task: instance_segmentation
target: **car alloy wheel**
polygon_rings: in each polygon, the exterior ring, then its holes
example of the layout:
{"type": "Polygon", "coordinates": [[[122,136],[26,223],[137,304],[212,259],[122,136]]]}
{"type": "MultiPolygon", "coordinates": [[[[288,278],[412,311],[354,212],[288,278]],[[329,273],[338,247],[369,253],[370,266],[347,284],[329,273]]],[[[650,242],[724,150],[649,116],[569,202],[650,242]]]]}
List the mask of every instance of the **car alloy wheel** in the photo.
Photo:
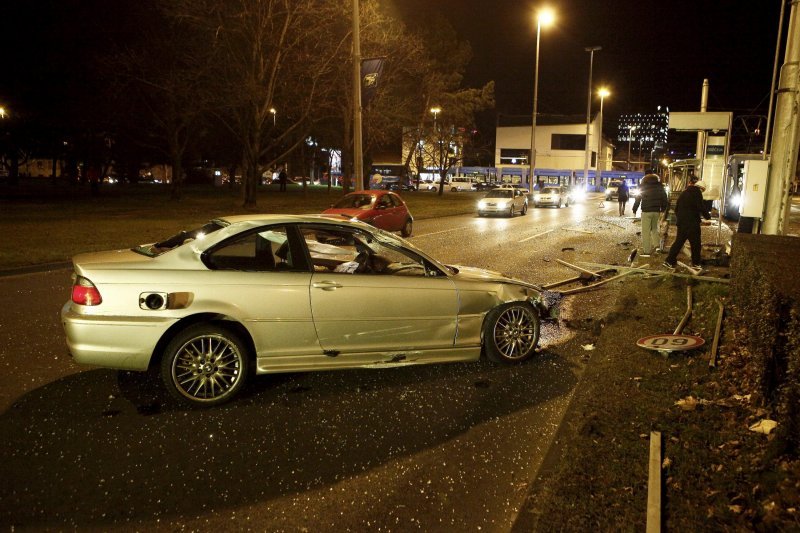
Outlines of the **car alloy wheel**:
{"type": "Polygon", "coordinates": [[[528,206],[527,207],[527,203],[523,203],[523,204],[522,208],[521,213],[523,216],[526,215],[528,206]]]}
{"type": "Polygon", "coordinates": [[[529,359],[534,353],[539,339],[540,329],[539,318],[534,309],[529,305],[519,301],[495,307],[487,316],[484,327],[484,347],[487,357],[491,360],[497,362],[519,362],[529,359]]]}
{"type": "Polygon", "coordinates": [[[246,381],[249,371],[248,350],[237,334],[227,328],[214,324],[197,324],[186,329],[175,337],[166,347],[161,363],[161,373],[162,379],[171,395],[184,403],[207,406],[217,405],[228,401],[236,395],[246,381]]]}

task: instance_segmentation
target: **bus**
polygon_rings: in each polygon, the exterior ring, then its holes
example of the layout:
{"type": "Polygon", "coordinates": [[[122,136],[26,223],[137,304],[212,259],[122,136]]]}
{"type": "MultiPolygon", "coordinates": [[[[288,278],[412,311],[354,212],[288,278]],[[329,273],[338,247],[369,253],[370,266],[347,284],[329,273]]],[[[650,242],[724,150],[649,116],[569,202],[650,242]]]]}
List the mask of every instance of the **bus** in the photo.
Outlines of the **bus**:
{"type": "Polygon", "coordinates": [[[394,164],[383,163],[379,164],[373,164],[369,172],[369,189],[413,190],[414,187],[410,180],[405,166],[401,164],[394,164]]]}

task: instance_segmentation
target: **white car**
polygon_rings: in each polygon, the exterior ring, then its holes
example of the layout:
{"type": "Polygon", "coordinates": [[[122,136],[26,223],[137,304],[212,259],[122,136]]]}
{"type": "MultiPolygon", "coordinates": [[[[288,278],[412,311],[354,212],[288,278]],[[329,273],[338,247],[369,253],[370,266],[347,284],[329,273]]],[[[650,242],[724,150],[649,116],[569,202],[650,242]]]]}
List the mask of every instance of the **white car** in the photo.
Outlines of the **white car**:
{"type": "Polygon", "coordinates": [[[534,206],[538,208],[542,206],[554,206],[558,208],[564,206],[568,207],[570,204],[569,196],[566,190],[560,186],[546,186],[534,194],[534,206]]]}
{"type": "Polygon", "coordinates": [[[490,190],[477,204],[478,215],[481,216],[495,214],[500,214],[512,217],[517,213],[524,215],[527,213],[528,205],[527,195],[521,189],[509,187],[501,187],[490,190]]]}
{"type": "Polygon", "coordinates": [[[258,374],[356,368],[385,368],[426,363],[477,360],[483,355],[493,361],[516,363],[533,357],[540,334],[540,320],[552,311],[540,287],[490,271],[442,264],[400,237],[360,222],[343,221],[320,215],[243,215],[218,219],[153,244],[126,249],[75,256],[72,295],[60,311],[69,350],[78,363],[128,370],[159,369],[163,383],[174,398],[195,405],[216,405],[233,398],[253,371],[258,374]]]}

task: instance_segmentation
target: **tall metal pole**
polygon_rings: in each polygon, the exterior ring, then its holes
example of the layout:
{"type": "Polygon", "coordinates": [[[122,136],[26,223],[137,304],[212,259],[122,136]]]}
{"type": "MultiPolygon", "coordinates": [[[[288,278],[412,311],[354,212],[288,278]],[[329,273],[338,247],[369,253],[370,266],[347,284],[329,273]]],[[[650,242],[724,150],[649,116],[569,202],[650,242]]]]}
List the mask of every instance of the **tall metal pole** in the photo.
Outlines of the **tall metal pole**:
{"type": "Polygon", "coordinates": [[[592,78],[593,58],[594,52],[602,49],[602,46],[593,46],[585,48],[585,51],[590,52],[589,78],[588,83],[588,97],[587,102],[586,125],[585,150],[584,181],[584,183],[588,183],[588,172],[590,159],[591,147],[589,142],[591,121],[592,82],[592,78]]]}
{"type": "Polygon", "coordinates": [[[529,162],[529,188],[532,193],[534,186],[534,172],[536,160],[535,135],[537,122],[538,104],[538,84],[539,58],[540,38],[542,25],[548,25],[552,23],[554,19],[554,14],[550,9],[544,8],[537,15],[537,29],[535,59],[534,74],[533,108],[532,113],[531,144],[529,162]]]}
{"type": "MultiPolygon", "coordinates": [[[[696,158],[701,161],[701,166],[705,155],[705,132],[701,130],[697,134],[696,154],[696,158]]],[[[701,103],[700,112],[707,112],[707,107],[709,87],[709,80],[704,78],[701,93],[701,103]]]]}
{"type": "Polygon", "coordinates": [[[778,66],[779,59],[780,45],[782,37],[782,30],[785,10],[786,0],[780,0],[781,6],[776,43],[774,60],[769,102],[764,144],[762,155],[762,159],[765,160],[768,158],[768,153],[771,129],[773,111],[773,107],[778,66]]]}
{"type": "Polygon", "coordinates": [[[541,21],[537,20],[537,27],[536,48],[535,57],[534,80],[533,104],[532,117],[531,142],[529,162],[529,188],[532,193],[534,186],[534,172],[536,157],[535,136],[537,121],[538,95],[539,52],[541,28],[541,21]]]}
{"type": "Polygon", "coordinates": [[[800,9],[797,1],[792,1],[788,29],[784,60],[781,71],[775,109],[774,131],[771,149],[765,208],[762,230],[762,234],[785,234],[791,206],[791,187],[794,177],[800,149],[800,117],[797,112],[800,107],[800,9]]]}
{"type": "MultiPolygon", "coordinates": [[[[608,90],[602,87],[598,92],[600,99],[600,108],[598,118],[599,123],[598,130],[597,157],[596,184],[600,184],[601,160],[602,162],[601,156],[603,152],[602,147],[603,116],[604,98],[610,94],[608,90]]],[[[588,186],[588,183],[584,183],[584,187],[588,186]]]]}
{"type": "Polygon", "coordinates": [[[361,91],[361,76],[360,71],[361,65],[360,42],[360,37],[359,0],[353,0],[353,104],[354,108],[353,127],[354,131],[353,144],[354,172],[355,178],[354,191],[360,191],[364,189],[363,171],[362,134],[362,114],[361,91]]]}

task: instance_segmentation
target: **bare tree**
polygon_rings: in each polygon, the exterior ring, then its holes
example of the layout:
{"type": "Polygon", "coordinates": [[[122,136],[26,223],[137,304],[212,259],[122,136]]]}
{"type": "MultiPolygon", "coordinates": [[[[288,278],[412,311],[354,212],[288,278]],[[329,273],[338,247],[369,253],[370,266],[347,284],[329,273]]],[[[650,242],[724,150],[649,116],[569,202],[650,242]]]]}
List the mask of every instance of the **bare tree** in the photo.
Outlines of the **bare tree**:
{"type": "Polygon", "coordinates": [[[331,43],[329,27],[333,24],[329,3],[322,0],[174,0],[172,15],[191,22],[211,43],[217,76],[216,95],[220,103],[218,114],[220,119],[241,144],[243,171],[243,206],[253,209],[257,203],[256,193],[265,159],[269,156],[268,164],[282,160],[306,138],[314,109],[314,104],[328,88],[321,81],[331,69],[331,62],[343,43],[331,43]]]}
{"type": "Polygon", "coordinates": [[[111,92],[126,111],[125,124],[140,145],[165,154],[172,165],[171,198],[180,199],[184,180],[184,160],[187,149],[191,142],[197,139],[203,114],[208,111],[210,103],[209,80],[209,50],[191,29],[179,20],[163,18],[143,26],[141,39],[137,47],[121,51],[105,59],[109,70],[116,73],[116,84],[111,92]]]}

